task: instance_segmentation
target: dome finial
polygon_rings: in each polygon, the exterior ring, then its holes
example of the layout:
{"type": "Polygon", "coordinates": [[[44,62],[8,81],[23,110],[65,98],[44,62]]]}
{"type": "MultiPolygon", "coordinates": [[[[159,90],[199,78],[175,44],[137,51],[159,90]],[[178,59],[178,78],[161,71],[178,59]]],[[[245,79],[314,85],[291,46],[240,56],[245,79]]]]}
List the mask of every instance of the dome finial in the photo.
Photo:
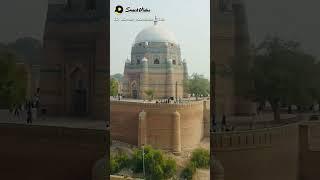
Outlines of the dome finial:
{"type": "Polygon", "coordinates": [[[156,17],[155,15],[154,24],[155,25],[157,25],[158,21],[157,15],[156,17]]]}

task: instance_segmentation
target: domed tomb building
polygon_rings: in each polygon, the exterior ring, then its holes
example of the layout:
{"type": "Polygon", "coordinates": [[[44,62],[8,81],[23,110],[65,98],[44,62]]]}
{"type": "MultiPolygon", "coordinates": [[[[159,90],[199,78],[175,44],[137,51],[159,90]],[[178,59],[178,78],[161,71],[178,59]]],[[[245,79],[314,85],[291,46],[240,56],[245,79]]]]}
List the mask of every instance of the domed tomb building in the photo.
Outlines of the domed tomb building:
{"type": "Polygon", "coordinates": [[[166,29],[155,20],[154,25],[143,29],[136,37],[131,52],[131,60],[128,59],[125,64],[124,72],[123,87],[122,92],[124,97],[130,98],[141,99],[147,98],[145,92],[148,90],[154,90],[154,98],[170,98],[168,97],[181,98],[187,96],[186,92],[184,90],[184,81],[188,76],[187,66],[186,61],[181,59],[180,47],[173,33],[172,33],[166,29]]]}

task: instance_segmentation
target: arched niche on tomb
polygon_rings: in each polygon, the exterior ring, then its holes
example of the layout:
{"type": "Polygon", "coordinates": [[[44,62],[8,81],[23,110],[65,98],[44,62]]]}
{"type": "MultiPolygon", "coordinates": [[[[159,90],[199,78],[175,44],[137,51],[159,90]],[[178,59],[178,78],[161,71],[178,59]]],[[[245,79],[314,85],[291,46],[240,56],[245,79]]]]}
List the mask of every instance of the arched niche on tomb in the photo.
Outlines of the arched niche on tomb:
{"type": "Polygon", "coordinates": [[[130,86],[131,88],[131,97],[135,99],[139,98],[138,97],[138,87],[136,81],[133,81],[130,86]]]}
{"type": "Polygon", "coordinates": [[[74,115],[85,116],[88,112],[88,104],[89,86],[88,75],[87,71],[83,66],[79,65],[72,68],[69,74],[69,79],[68,83],[70,86],[69,90],[70,108],[70,113],[74,115]]]}

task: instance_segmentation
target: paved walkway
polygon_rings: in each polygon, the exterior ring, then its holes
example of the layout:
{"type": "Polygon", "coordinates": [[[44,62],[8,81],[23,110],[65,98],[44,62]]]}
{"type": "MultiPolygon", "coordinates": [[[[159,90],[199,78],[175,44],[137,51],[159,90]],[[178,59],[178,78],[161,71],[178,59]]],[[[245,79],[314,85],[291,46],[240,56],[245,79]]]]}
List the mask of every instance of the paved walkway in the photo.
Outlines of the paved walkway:
{"type": "MultiPolygon", "coordinates": [[[[34,119],[32,124],[30,125],[51,126],[61,127],[74,128],[93,129],[102,130],[106,130],[106,122],[102,120],[95,120],[88,118],[82,118],[62,117],[47,117],[44,119],[40,118],[36,119],[34,119]]],[[[27,125],[26,120],[26,118],[24,114],[21,115],[20,119],[9,114],[7,110],[0,110],[0,124],[8,124],[12,123],[13,124],[23,124],[27,125]]]]}
{"type": "Polygon", "coordinates": [[[227,120],[227,124],[234,126],[235,129],[238,130],[258,129],[263,128],[267,128],[279,126],[287,124],[305,121],[308,121],[311,115],[316,115],[316,114],[320,115],[317,113],[309,113],[289,114],[282,114],[280,115],[280,119],[279,121],[275,121],[273,115],[273,113],[268,112],[264,112],[258,116],[244,117],[246,116],[240,117],[228,117],[227,120]]]}

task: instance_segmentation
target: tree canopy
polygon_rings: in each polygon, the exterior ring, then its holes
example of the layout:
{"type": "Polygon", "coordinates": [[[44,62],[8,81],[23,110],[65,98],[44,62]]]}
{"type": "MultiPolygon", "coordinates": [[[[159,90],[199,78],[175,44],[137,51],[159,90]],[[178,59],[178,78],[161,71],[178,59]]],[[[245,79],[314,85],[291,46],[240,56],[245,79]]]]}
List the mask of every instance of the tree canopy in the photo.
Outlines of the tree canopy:
{"type": "Polygon", "coordinates": [[[129,158],[125,153],[119,153],[115,155],[111,155],[110,162],[111,169],[111,173],[114,174],[119,173],[123,169],[132,169],[134,173],[139,173],[139,174],[143,173],[143,166],[145,169],[145,173],[146,177],[145,178],[149,180],[158,180],[169,179],[175,176],[177,168],[175,160],[169,156],[165,155],[162,151],[154,149],[150,146],[145,146],[143,151],[141,148],[134,150],[133,155],[129,158]],[[145,161],[143,163],[143,156],[145,161]],[[144,157],[143,155],[144,151],[144,157]]]}
{"type": "Polygon", "coordinates": [[[0,108],[10,108],[15,104],[21,103],[25,98],[26,96],[26,88],[27,84],[26,75],[25,69],[19,68],[16,65],[17,56],[13,53],[9,51],[1,51],[0,54],[0,100],[1,98],[0,104],[0,108]]]}
{"type": "Polygon", "coordinates": [[[181,178],[183,179],[192,180],[194,174],[197,168],[202,168],[209,169],[210,167],[210,154],[209,150],[200,148],[196,149],[192,152],[191,158],[187,165],[182,171],[180,175],[181,178]]]}
{"type": "Polygon", "coordinates": [[[152,89],[147,89],[147,91],[146,89],[144,93],[146,94],[146,95],[148,99],[148,100],[152,101],[150,100],[153,100],[155,91],[152,89]]]}
{"type": "Polygon", "coordinates": [[[117,96],[118,95],[118,91],[119,85],[117,80],[113,78],[111,78],[110,85],[110,96],[117,96]]]}
{"type": "Polygon", "coordinates": [[[210,84],[209,80],[204,77],[203,75],[198,75],[200,74],[194,73],[189,79],[184,82],[184,86],[186,90],[189,94],[194,94],[197,98],[202,95],[203,96],[208,96],[210,93],[210,84]]]}
{"type": "MultiPolygon", "coordinates": [[[[175,160],[170,157],[166,156],[159,150],[154,149],[150,146],[146,146],[144,149],[145,156],[145,165],[146,179],[155,180],[169,179],[170,178],[174,176],[176,172],[176,164],[175,160]]],[[[140,149],[135,150],[132,160],[134,172],[139,173],[143,172],[143,167],[142,150],[140,149]]]]}
{"type": "Polygon", "coordinates": [[[288,41],[275,37],[267,37],[259,46],[254,49],[254,65],[252,73],[254,80],[254,93],[257,101],[261,103],[268,102],[270,103],[274,113],[274,117],[277,121],[280,117],[279,110],[281,104],[285,104],[308,105],[312,104],[314,100],[319,99],[320,88],[319,87],[320,67],[319,63],[316,62],[315,57],[303,51],[300,44],[294,41],[288,41]]]}
{"type": "Polygon", "coordinates": [[[116,74],[112,75],[111,74],[111,78],[118,80],[116,81],[121,81],[123,79],[123,75],[119,73],[116,74]]]}

